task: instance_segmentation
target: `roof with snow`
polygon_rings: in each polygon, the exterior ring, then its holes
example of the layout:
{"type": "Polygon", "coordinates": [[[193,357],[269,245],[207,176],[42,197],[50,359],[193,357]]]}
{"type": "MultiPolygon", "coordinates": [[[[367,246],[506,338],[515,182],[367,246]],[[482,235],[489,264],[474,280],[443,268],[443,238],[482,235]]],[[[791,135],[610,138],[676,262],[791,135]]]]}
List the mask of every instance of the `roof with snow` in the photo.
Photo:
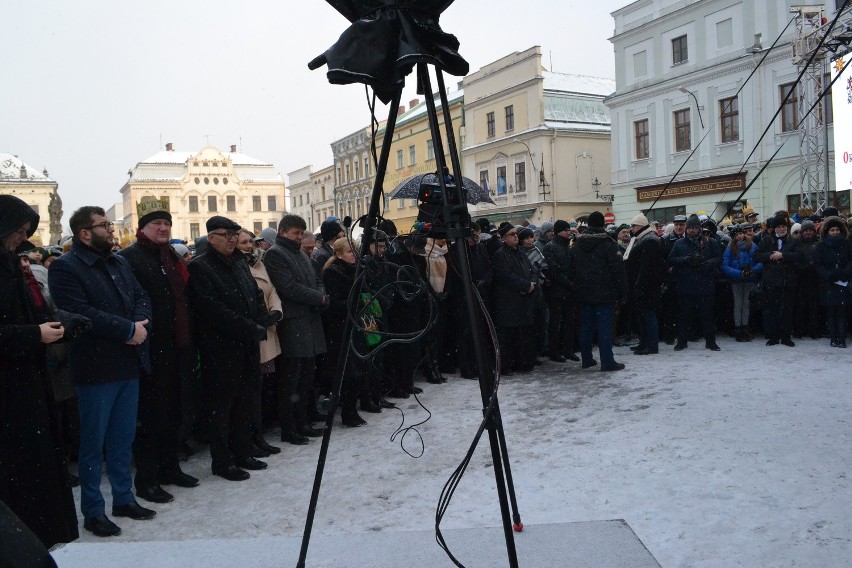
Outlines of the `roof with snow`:
{"type": "Polygon", "coordinates": [[[131,171],[131,181],[181,181],[187,173],[191,160],[201,161],[227,159],[233,167],[233,173],[242,181],[269,181],[276,182],[283,181],[283,177],[276,171],[274,165],[238,152],[222,152],[212,146],[208,146],[197,152],[162,150],[140,162],[131,171]]]}
{"type": "Polygon", "coordinates": [[[7,181],[16,181],[20,182],[25,181],[50,182],[54,181],[46,175],[46,169],[44,173],[25,163],[19,158],[12,154],[0,152],[0,180],[7,181]],[[22,167],[23,171],[24,178],[22,176],[22,167]]]}
{"type": "Polygon", "coordinates": [[[547,71],[542,71],[543,83],[543,87],[545,91],[556,91],[589,95],[608,96],[616,91],[616,84],[614,79],[572,74],[566,74],[547,71]]]}

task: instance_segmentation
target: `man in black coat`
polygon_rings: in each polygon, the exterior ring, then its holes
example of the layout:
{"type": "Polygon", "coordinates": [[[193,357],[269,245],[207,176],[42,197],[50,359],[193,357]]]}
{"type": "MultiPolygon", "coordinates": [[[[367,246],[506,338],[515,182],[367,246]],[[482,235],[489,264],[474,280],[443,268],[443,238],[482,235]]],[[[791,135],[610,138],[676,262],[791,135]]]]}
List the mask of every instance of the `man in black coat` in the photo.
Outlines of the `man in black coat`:
{"type": "MultiPolygon", "coordinates": [[[[673,267],[667,267],[664,280],[665,288],[662,293],[660,310],[658,314],[659,318],[660,338],[669,345],[674,344],[677,334],[678,308],[674,271],[673,267]]],[[[679,214],[674,216],[672,223],[673,227],[672,231],[661,238],[663,259],[667,259],[676,242],[685,236],[685,230],[687,215],[679,214]]]]}
{"type": "Polygon", "coordinates": [[[617,245],[606,233],[603,214],[595,210],[588,218],[588,227],[585,233],[579,235],[570,251],[568,272],[580,303],[580,313],[581,323],[579,339],[583,369],[598,365],[592,356],[592,338],[596,329],[601,362],[601,371],[615,371],[624,369],[624,364],[615,361],[612,350],[612,327],[616,301],[626,301],[628,293],[626,275],[622,258],[617,245]]]}
{"type": "Polygon", "coordinates": [[[501,373],[508,375],[517,371],[526,372],[532,370],[534,363],[529,356],[532,352],[529,348],[529,342],[536,340],[533,325],[534,292],[538,275],[534,273],[529,259],[518,247],[518,229],[505,221],[498,229],[502,244],[492,257],[494,300],[494,322],[497,329],[502,361],[501,373]]]}
{"type": "Polygon", "coordinates": [[[668,264],[674,268],[679,313],[678,328],[678,340],[674,350],[679,351],[687,348],[689,333],[693,320],[697,315],[705,340],[705,347],[713,351],[720,351],[715,339],[715,318],[713,309],[714,303],[716,277],[722,262],[722,249],[716,239],[702,233],[701,223],[697,215],[691,215],[686,222],[686,236],[676,242],[668,256],[668,264]]]}
{"type": "Polygon", "coordinates": [[[544,255],[547,265],[546,272],[549,284],[545,289],[545,298],[549,308],[548,349],[550,359],[556,362],[564,362],[568,359],[579,362],[574,344],[574,331],[576,324],[576,302],[571,288],[572,284],[568,270],[571,232],[568,222],[558,219],[553,226],[553,236],[544,247],[544,255]]]}
{"type": "Polygon", "coordinates": [[[141,204],[137,242],[118,254],[128,260],[135,276],[150,297],[152,309],[152,329],[149,336],[151,372],[141,375],[140,384],[137,434],[133,445],[136,468],[135,484],[137,497],[156,503],[165,503],[173,500],[173,496],[162,488],[160,484],[173,484],[182,487],[196,487],[199,480],[181,471],[179,465],[177,435],[181,419],[181,381],[191,373],[195,362],[191,342],[190,319],[186,290],[189,274],[182,260],[170,245],[172,219],[165,203],[156,200],[141,204]]]}
{"type": "Polygon", "coordinates": [[[189,264],[189,298],[195,319],[195,335],[201,357],[202,375],[209,405],[210,417],[209,435],[213,474],[234,481],[248,479],[250,475],[245,469],[256,470],[264,469],[267,464],[251,456],[250,390],[260,372],[259,341],[265,340],[269,315],[262,295],[241,252],[234,251],[241,226],[223,216],[213,216],[206,223],[209,247],[206,252],[189,264]]]}
{"type": "Polygon", "coordinates": [[[139,506],[132,492],[131,461],[132,443],[135,438],[140,376],[150,371],[147,336],[152,316],[149,297],[134,276],[127,260],[111,252],[113,244],[113,226],[101,207],[84,206],[73,213],[69,222],[74,238],[71,251],[54,261],[49,272],[50,292],[58,308],[87,317],[93,322],[91,332],[78,338],[72,343],[69,354],[69,370],[77,393],[80,416],[79,476],[81,491],[81,511],[84,517],[84,528],[101,537],[117,535],[122,531],[105,514],[105,504],[100,488],[102,466],[105,461],[112,492],[112,515],[140,520],[153,518],[156,512],[139,506]]]}
{"type": "Polygon", "coordinates": [[[325,294],[321,279],[310,259],[299,247],[307,224],[302,217],[288,214],[279,222],[275,245],[265,253],[263,260],[271,281],[282,302],[283,319],[279,322],[278,329],[283,351],[283,365],[278,393],[279,418],[281,422],[281,440],[296,445],[308,444],[307,436],[321,436],[323,431],[311,425],[311,408],[314,404],[314,380],[317,356],[326,353],[326,343],[320,312],[329,305],[329,297],[325,294]]]}
{"type": "Polygon", "coordinates": [[[755,261],[763,263],[763,285],[765,296],[764,316],[765,332],[767,339],[766,345],[775,345],[779,343],[791,347],[795,345],[791,338],[792,330],[792,315],[797,287],[799,266],[806,261],[800,240],[789,237],[788,232],[789,228],[785,219],[776,216],[768,219],[766,233],[762,238],[755,256],[755,261]]]}
{"type": "Polygon", "coordinates": [[[658,353],[659,330],[656,311],[660,307],[661,297],[660,289],[665,275],[666,265],[663,255],[662,246],[653,226],[649,225],[647,218],[641,212],[631,220],[631,230],[632,238],[623,257],[627,276],[631,303],[640,324],[640,342],[633,353],[637,355],[649,355],[658,353]]]}

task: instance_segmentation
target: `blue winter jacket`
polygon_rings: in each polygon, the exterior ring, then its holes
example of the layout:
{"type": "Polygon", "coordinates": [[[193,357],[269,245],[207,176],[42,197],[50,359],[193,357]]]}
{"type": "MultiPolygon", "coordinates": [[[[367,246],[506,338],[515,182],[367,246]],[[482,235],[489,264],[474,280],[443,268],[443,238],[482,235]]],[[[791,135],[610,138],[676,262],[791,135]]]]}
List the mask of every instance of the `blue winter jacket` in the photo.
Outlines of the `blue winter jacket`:
{"type": "Polygon", "coordinates": [[[730,247],[726,247],[723,254],[722,270],[726,277],[735,283],[746,282],[755,282],[759,281],[763,267],[762,263],[756,262],[754,256],[758,249],[757,244],[751,243],[751,247],[747,250],[738,250],[736,256],[732,253],[730,247]],[[742,277],[742,271],[749,266],[752,272],[750,276],[744,279],[742,277]]]}

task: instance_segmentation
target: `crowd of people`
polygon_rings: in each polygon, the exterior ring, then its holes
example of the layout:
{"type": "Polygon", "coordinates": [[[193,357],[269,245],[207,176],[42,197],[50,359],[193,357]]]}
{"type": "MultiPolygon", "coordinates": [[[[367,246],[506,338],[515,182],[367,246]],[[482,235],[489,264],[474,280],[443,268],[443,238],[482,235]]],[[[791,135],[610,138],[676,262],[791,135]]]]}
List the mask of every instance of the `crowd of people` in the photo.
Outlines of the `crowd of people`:
{"type": "Polygon", "coordinates": [[[78,538],[77,517],[70,487],[79,483],[83,528],[104,538],[122,531],[108,516],[100,486],[104,464],[112,493],[112,516],[146,521],[157,514],[137,500],[163,504],[175,498],[165,487],[193,488],[201,482],[179,466],[201,443],[209,444],[212,474],[231,481],[245,480],[282,449],[266,440],[274,431],[284,443],[303,445],[324,433],[328,399],[336,402],[335,385],[340,381],[340,421],[350,428],[367,424],[361,413],[377,413],[423,390],[414,383],[419,373],[429,384],[443,384],[450,374],[473,380],[482,374],[474,343],[479,338],[498,359],[501,375],[530,372],[544,360],[612,373],[626,367],[614,358],[613,345],[630,345],[635,356],[659,354],[661,342],[679,351],[702,338],[707,349],[718,352],[717,329],[747,343],[762,331],[767,344],[793,347],[796,336],[827,337],[833,347],[846,348],[852,272],[852,246],[848,222],[831,210],[796,222],[781,210],[761,224],[749,219],[720,228],[707,217],[679,215],[666,227],[639,214],[627,225],[606,227],[601,212],[534,226],[476,220],[452,245],[443,227],[424,226],[402,236],[387,219],[370,231],[369,259],[336,218],[325,220],[318,235],[307,234],[305,219],[286,213],[277,225],[256,235],[223,216],[210,217],[206,234],[190,246],[172,243],[172,214],[156,207],[139,216],[135,243],[121,251],[115,246],[112,224],[101,207],[81,207],[70,218],[72,237],[63,249],[34,247],[28,240],[38,227],[39,214],[15,196],[0,196],[0,450],[0,504],[46,547],[78,538]],[[480,338],[466,314],[465,271],[476,293],[480,338]],[[496,330],[496,341],[488,340],[489,321],[496,330]],[[76,459],[77,476],[68,467],[76,459]]]}

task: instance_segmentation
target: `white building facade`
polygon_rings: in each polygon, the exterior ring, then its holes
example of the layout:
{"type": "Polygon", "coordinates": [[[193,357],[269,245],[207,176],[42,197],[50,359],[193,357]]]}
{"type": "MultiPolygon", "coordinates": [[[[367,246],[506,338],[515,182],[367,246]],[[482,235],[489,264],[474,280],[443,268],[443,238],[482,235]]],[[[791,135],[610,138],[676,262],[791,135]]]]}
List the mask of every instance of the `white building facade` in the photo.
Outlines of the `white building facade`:
{"type": "MultiPolygon", "coordinates": [[[[674,215],[705,211],[718,221],[773,154],[781,148],[774,160],[740,200],[765,217],[780,209],[796,212],[800,206],[799,133],[797,126],[802,114],[793,95],[772,123],[773,117],[799,74],[792,60],[791,42],[795,36],[795,24],[789,25],[775,48],[767,56],[767,50],[794,16],[791,1],[753,0],[639,0],[614,12],[615,33],[611,40],[614,47],[616,67],[616,92],[605,100],[612,118],[612,154],[611,191],[614,195],[613,209],[619,222],[628,222],[636,213],[646,212],[650,218],[669,222],[674,215]],[[771,122],[765,138],[758,140],[771,122]]],[[[831,203],[848,212],[849,192],[833,193],[831,203]]],[[[822,108],[831,140],[832,118],[830,102],[822,108]]],[[[833,187],[833,147],[829,141],[829,187],[833,187]]],[[[837,10],[833,1],[824,4],[828,18],[837,10]]]]}

